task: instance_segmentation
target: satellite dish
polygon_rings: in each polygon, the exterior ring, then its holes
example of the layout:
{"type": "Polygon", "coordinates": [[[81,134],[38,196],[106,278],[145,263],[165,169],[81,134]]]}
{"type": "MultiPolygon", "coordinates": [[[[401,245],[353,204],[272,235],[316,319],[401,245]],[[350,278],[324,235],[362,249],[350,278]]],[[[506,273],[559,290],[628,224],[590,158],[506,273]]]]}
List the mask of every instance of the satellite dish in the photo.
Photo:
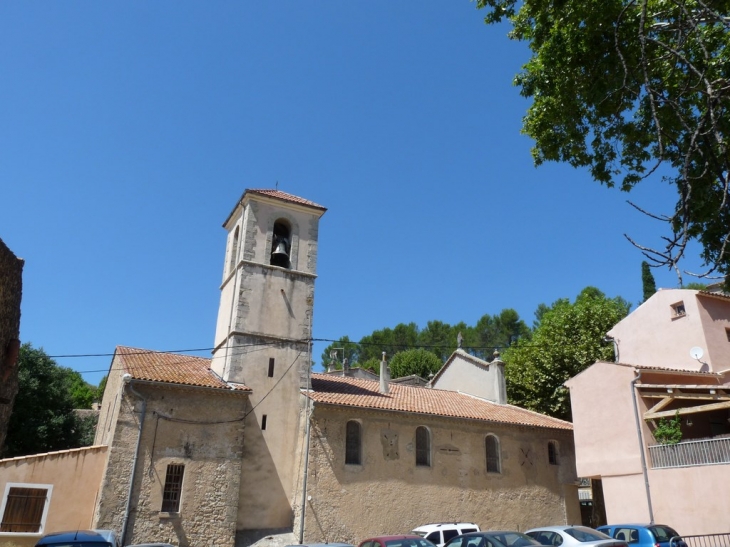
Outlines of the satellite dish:
{"type": "Polygon", "coordinates": [[[693,359],[698,360],[702,358],[704,353],[703,349],[700,347],[695,346],[697,347],[692,347],[690,350],[690,355],[693,359]]]}

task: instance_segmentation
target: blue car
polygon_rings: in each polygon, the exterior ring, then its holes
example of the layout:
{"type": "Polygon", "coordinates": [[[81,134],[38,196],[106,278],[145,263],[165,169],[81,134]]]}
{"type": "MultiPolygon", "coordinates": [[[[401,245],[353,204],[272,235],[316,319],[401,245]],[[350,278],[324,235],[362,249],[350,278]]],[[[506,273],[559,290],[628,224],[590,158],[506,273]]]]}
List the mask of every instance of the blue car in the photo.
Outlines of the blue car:
{"type": "Polygon", "coordinates": [[[659,524],[614,524],[596,527],[596,529],[611,537],[628,543],[630,547],[687,547],[686,543],[682,540],[677,532],[672,528],[668,526],[659,524]]]}
{"type": "Polygon", "coordinates": [[[113,531],[107,530],[77,530],[73,531],[48,533],[36,543],[36,547],[118,547],[119,544],[117,535],[113,531]]]}

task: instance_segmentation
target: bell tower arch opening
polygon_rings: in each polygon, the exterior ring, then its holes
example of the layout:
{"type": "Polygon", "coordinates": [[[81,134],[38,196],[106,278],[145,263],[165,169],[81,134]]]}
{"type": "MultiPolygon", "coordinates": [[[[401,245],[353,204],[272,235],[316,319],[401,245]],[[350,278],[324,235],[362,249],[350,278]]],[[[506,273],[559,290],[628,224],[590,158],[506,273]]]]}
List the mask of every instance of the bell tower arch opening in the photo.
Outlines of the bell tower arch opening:
{"type": "Polygon", "coordinates": [[[282,267],[287,269],[291,269],[291,254],[292,232],[290,223],[285,219],[281,218],[276,220],[273,227],[272,248],[270,256],[270,265],[282,267]]]}

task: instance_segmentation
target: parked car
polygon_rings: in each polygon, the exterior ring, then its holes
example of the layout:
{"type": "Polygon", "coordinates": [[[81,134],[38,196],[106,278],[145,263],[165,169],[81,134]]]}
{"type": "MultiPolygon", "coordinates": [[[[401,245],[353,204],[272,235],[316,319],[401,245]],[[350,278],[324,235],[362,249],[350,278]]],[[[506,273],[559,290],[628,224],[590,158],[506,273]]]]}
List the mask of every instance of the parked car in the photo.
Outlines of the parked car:
{"type": "Polygon", "coordinates": [[[36,544],[36,547],[119,547],[119,540],[115,532],[108,530],[74,530],[76,531],[55,532],[44,535],[36,544]]]}
{"type": "Polygon", "coordinates": [[[380,536],[367,539],[363,541],[359,544],[359,547],[435,547],[435,545],[430,541],[418,535],[392,535],[388,536],[380,536]]]}
{"type": "Polygon", "coordinates": [[[306,544],[287,545],[286,547],[354,547],[354,545],[346,543],[310,543],[306,544]]]}
{"type": "Polygon", "coordinates": [[[547,526],[529,530],[524,533],[536,540],[542,545],[557,547],[557,546],[574,547],[580,546],[585,547],[628,547],[627,542],[614,539],[604,533],[598,531],[588,527],[580,526],[547,526]]]}
{"type": "Polygon", "coordinates": [[[438,547],[443,547],[443,545],[456,536],[467,533],[480,531],[479,527],[476,523],[458,522],[450,523],[438,523],[422,525],[413,529],[411,533],[424,537],[433,543],[438,547]]]}
{"type": "Polygon", "coordinates": [[[540,543],[528,536],[522,533],[514,531],[483,531],[464,534],[454,538],[446,544],[446,547],[523,547],[540,546],[540,543]]]}
{"type": "MultiPolygon", "coordinates": [[[[626,542],[632,547],[670,547],[670,541],[674,538],[680,538],[679,534],[672,528],[666,525],[656,524],[614,524],[597,527],[597,530],[604,533],[613,538],[626,542]]],[[[681,539],[677,539],[671,543],[671,547],[687,547],[685,542],[681,539]]]]}

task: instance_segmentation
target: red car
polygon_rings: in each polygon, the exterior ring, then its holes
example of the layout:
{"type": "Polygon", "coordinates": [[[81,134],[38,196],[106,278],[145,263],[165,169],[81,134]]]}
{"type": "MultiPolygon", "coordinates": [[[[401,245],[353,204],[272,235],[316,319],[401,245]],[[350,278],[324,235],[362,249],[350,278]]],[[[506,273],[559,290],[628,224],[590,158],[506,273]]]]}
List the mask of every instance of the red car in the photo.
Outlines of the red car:
{"type": "Polygon", "coordinates": [[[380,536],[367,539],[363,541],[359,544],[359,547],[435,547],[435,545],[430,541],[418,535],[393,535],[389,536],[380,536]]]}

